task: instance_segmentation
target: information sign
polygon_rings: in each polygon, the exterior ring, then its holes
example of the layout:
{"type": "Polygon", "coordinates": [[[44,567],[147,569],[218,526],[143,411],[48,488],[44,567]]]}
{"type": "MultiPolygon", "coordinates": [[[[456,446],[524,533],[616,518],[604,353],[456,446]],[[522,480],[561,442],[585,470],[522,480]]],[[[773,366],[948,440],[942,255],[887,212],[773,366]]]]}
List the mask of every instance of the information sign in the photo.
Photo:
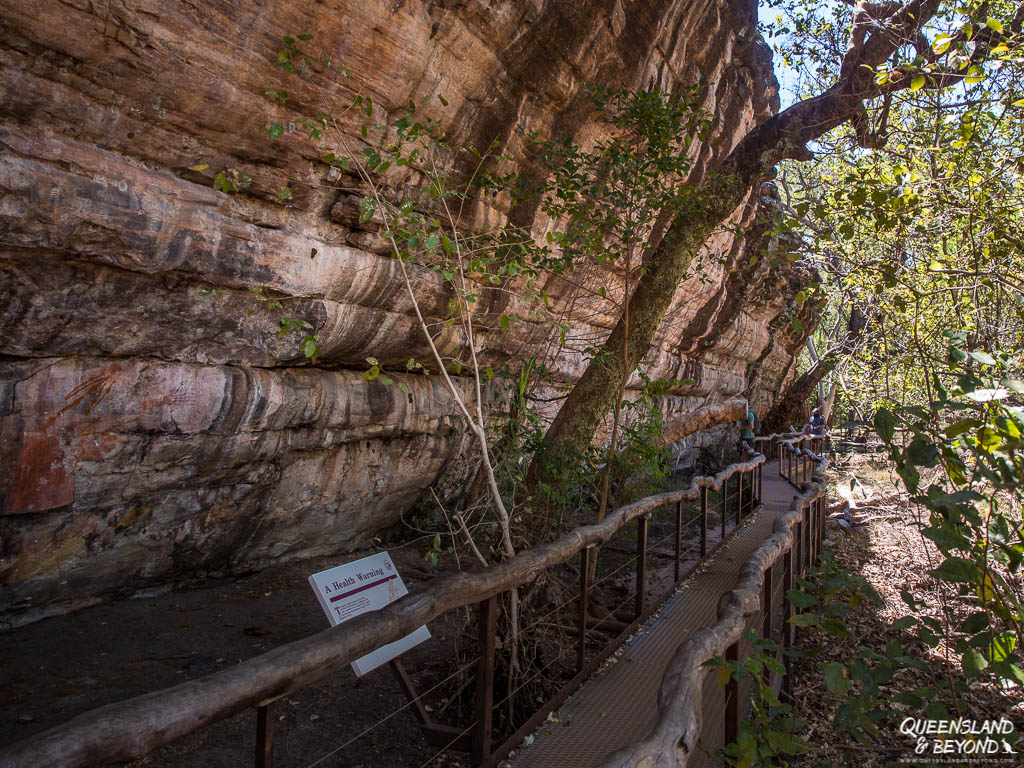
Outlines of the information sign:
{"type": "MultiPolygon", "coordinates": [[[[379,609],[407,594],[407,590],[389,554],[384,552],[311,575],[309,581],[332,625],[336,625],[363,613],[379,609]]],[[[361,676],[395,658],[405,651],[426,640],[431,636],[425,624],[403,638],[385,645],[353,662],[352,667],[357,676],[361,676]]]]}

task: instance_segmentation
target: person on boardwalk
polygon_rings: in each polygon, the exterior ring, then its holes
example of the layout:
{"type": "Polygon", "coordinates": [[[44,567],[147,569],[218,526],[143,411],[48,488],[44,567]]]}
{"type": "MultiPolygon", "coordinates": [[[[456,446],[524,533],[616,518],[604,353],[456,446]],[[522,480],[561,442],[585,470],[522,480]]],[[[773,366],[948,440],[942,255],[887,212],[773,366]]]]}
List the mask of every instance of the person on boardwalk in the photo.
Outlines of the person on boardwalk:
{"type": "Polygon", "coordinates": [[[824,443],[825,421],[820,407],[817,407],[812,410],[812,415],[806,428],[805,433],[808,429],[812,437],[812,447],[815,453],[820,453],[824,443]]]}
{"type": "Polygon", "coordinates": [[[738,451],[742,456],[743,450],[743,444],[745,441],[752,451],[754,447],[753,441],[755,436],[755,430],[760,430],[760,423],[756,415],[752,410],[748,409],[745,420],[741,421],[740,440],[737,446],[738,451]]]}
{"type": "Polygon", "coordinates": [[[824,434],[825,420],[822,414],[821,408],[814,408],[809,422],[812,434],[816,436],[821,436],[824,434]]]}

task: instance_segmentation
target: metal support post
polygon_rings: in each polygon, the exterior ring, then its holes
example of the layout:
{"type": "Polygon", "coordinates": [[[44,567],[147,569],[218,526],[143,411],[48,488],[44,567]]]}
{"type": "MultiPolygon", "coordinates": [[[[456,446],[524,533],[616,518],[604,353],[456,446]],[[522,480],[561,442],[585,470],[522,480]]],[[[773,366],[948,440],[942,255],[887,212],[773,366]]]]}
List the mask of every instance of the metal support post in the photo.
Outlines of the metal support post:
{"type": "Polygon", "coordinates": [[[273,768],[274,760],[273,754],[274,750],[274,707],[272,702],[256,708],[256,731],[255,764],[256,768],[273,768]]]}
{"type": "Polygon", "coordinates": [[[707,553],[707,524],[708,502],[708,489],[703,486],[700,489],[700,554],[701,558],[705,557],[707,553]]]}
{"type": "Polygon", "coordinates": [[[476,718],[471,737],[471,756],[474,765],[480,765],[490,756],[492,745],[492,720],[493,712],[495,641],[497,622],[497,597],[493,596],[479,603],[479,636],[478,641],[480,657],[478,662],[475,709],[476,718]]]}
{"type": "Polygon", "coordinates": [[[737,473],[737,483],[738,487],[737,492],[736,517],[736,525],[739,526],[741,522],[743,510],[743,479],[744,473],[741,471],[737,473]]]}
{"type": "Polygon", "coordinates": [[[577,671],[581,672],[584,666],[586,645],[586,625],[588,610],[590,567],[592,547],[585,547],[580,553],[580,602],[578,620],[577,665],[577,671]]]}
{"type": "MultiPolygon", "coordinates": [[[[736,675],[731,675],[725,689],[725,744],[737,742],[739,726],[739,701],[740,695],[736,675]]],[[[738,661],[738,643],[734,643],[726,648],[725,661],[738,661]]]]}
{"type": "Polygon", "coordinates": [[[803,538],[802,545],[803,565],[805,569],[812,564],[812,555],[810,550],[811,536],[810,526],[811,526],[810,506],[808,504],[804,509],[803,538]]]}
{"type": "Polygon", "coordinates": [[[647,575],[647,563],[646,556],[648,527],[649,519],[646,514],[638,518],[637,553],[638,562],[637,567],[635,617],[638,618],[643,613],[647,575]]]}
{"type": "MultiPolygon", "coordinates": [[[[788,596],[788,591],[793,588],[794,581],[793,568],[793,546],[783,555],[783,602],[782,633],[781,644],[785,652],[792,648],[792,625],[789,620],[793,613],[792,605],[788,596]]],[[[783,662],[785,669],[785,676],[783,680],[783,690],[787,695],[791,693],[790,683],[791,675],[791,658],[789,654],[784,652],[783,657],[783,662]]]]}
{"type": "Polygon", "coordinates": [[[795,549],[795,556],[794,567],[802,576],[803,572],[802,564],[804,559],[803,552],[803,521],[798,521],[795,527],[793,548],[795,549]]]}
{"type": "Polygon", "coordinates": [[[721,536],[724,541],[726,533],[726,506],[729,481],[727,477],[723,482],[721,490],[720,510],[721,528],[721,536]]]}
{"type": "Polygon", "coordinates": [[[681,556],[682,525],[683,511],[683,501],[681,500],[676,503],[676,524],[675,547],[674,578],[674,582],[678,582],[680,578],[681,556]]]}

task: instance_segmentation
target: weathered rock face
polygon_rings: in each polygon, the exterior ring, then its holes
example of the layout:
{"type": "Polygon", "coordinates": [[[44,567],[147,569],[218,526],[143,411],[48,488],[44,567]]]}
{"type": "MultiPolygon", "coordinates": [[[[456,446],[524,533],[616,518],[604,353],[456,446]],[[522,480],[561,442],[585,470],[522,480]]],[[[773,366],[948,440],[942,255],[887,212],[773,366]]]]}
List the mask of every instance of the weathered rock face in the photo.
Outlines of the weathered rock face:
{"type": "MultiPolygon", "coordinates": [[[[297,130],[271,142],[260,126],[288,117],[265,94],[283,78],[271,65],[285,36],[312,33],[320,54],[350,69],[306,83],[292,77],[289,114],[340,111],[357,92],[373,98],[383,123],[407,101],[441,92],[451,107],[429,106],[457,145],[500,140],[527,165],[516,127],[593,139],[593,113],[583,84],[672,88],[706,79],[705,107],[715,116],[710,138],[694,151],[694,182],[773,108],[774,84],[766,51],[753,41],[755,5],[747,0],[605,0],[583,3],[282,0],[193,4],[160,0],[0,0],[0,147],[0,558],[0,613],[11,623],[198,577],[361,546],[391,524],[465,451],[456,409],[438,377],[401,376],[409,392],[364,380],[365,359],[429,358],[396,262],[382,253],[373,222],[361,226],[350,214],[355,177],[333,178],[297,130]],[[316,367],[298,352],[295,337],[276,338],[282,313],[311,322],[323,344],[316,367]],[[251,176],[252,183],[231,196],[212,189],[215,173],[251,176]],[[261,287],[285,306],[276,313],[255,301],[251,289],[261,287]],[[286,204],[275,202],[278,189],[293,191],[286,204]]],[[[750,263],[764,233],[742,240],[725,232],[709,243],[696,276],[679,287],[676,304],[651,353],[649,375],[691,379],[696,383],[671,401],[677,409],[727,395],[769,396],[787,374],[800,339],[788,329],[801,276],[750,263]]],[[[549,353],[554,333],[499,291],[480,286],[485,318],[509,312],[522,318],[510,331],[481,327],[480,355],[487,366],[549,353]]],[[[556,312],[586,306],[554,368],[571,381],[585,364],[583,339],[599,338],[615,322],[614,307],[552,277],[546,287],[556,312]]],[[[419,304],[432,323],[447,318],[451,289],[438,273],[412,267],[419,304]]],[[[536,210],[512,210],[496,200],[478,204],[477,221],[512,216],[519,224],[541,226],[536,210]]],[[[754,195],[731,223],[753,231],[759,202],[754,195]]],[[[437,338],[444,353],[466,343],[454,327],[437,338]]],[[[359,122],[351,113],[338,124],[359,144],[359,122]]]]}

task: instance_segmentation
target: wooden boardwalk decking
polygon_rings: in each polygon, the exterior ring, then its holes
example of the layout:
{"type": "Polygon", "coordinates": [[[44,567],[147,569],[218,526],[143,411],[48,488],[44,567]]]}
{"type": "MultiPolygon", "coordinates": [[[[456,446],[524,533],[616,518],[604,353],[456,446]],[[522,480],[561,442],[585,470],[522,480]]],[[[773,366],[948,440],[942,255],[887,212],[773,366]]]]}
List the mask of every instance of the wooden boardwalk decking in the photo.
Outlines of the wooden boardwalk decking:
{"type": "MultiPolygon", "coordinates": [[[[722,546],[704,568],[681,585],[649,622],[639,629],[614,659],[584,684],[534,735],[533,744],[520,750],[506,763],[516,768],[590,768],[621,747],[646,736],[656,718],[658,690],[666,667],[677,648],[696,630],[716,622],[716,609],[720,596],[735,586],[740,568],[771,533],[773,522],[788,510],[795,495],[793,487],[773,470],[770,461],[763,475],[763,504],[742,530],[722,546]]],[[[690,758],[689,767],[720,764],[708,754],[722,745],[724,734],[724,696],[715,687],[714,675],[708,675],[704,687],[704,735],[716,734],[702,750],[690,758]]]]}

